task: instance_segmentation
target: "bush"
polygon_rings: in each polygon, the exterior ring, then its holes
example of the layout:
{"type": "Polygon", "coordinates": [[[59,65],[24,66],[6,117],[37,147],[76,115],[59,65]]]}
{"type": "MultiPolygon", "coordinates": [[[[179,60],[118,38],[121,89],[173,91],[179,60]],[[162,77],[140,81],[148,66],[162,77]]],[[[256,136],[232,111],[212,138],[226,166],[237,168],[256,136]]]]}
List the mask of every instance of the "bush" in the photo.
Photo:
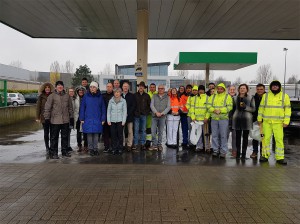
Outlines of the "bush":
{"type": "Polygon", "coordinates": [[[17,90],[8,89],[7,92],[10,93],[16,93],[27,94],[34,93],[38,93],[38,90],[19,90],[15,89],[17,90]]]}

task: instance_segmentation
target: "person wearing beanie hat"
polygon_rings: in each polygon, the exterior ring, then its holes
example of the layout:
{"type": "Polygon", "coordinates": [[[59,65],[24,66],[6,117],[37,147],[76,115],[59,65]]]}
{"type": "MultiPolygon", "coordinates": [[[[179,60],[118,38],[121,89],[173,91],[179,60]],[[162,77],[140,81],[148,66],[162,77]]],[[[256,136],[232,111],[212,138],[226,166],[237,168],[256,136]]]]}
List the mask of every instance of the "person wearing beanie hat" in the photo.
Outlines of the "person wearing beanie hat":
{"type": "Polygon", "coordinates": [[[203,85],[199,85],[198,87],[198,91],[203,90],[205,93],[205,86],[203,85]]]}
{"type": "Polygon", "coordinates": [[[63,81],[58,81],[55,83],[55,87],[57,87],[59,85],[64,86],[64,85],[63,81]]]}
{"type": "Polygon", "coordinates": [[[106,107],[102,96],[98,88],[98,83],[94,81],[90,83],[89,90],[84,96],[81,102],[79,116],[82,126],[82,131],[87,134],[88,149],[91,156],[95,156],[99,155],[98,146],[99,134],[103,132],[103,126],[106,120],[106,107]]]}
{"type": "MultiPolygon", "coordinates": [[[[189,134],[188,135],[188,139],[190,139],[190,135],[192,127],[191,124],[192,121],[191,116],[191,110],[190,110],[194,101],[195,101],[195,96],[198,95],[198,86],[194,85],[192,88],[192,92],[189,96],[186,103],[186,108],[188,111],[187,116],[188,130],[189,134]]],[[[193,145],[191,143],[190,140],[187,147],[189,148],[189,147],[193,145]]]]}
{"type": "Polygon", "coordinates": [[[272,138],[272,134],[274,134],[276,144],[275,155],[276,162],[279,164],[286,165],[287,163],[284,157],[283,128],[287,127],[290,121],[291,111],[290,99],[289,96],[281,91],[281,83],[278,81],[272,81],[270,85],[270,91],[264,94],[261,100],[259,108],[257,120],[260,126],[263,131],[262,148],[262,155],[259,162],[267,162],[270,156],[270,142],[272,138]]]}
{"type": "Polygon", "coordinates": [[[220,158],[225,159],[228,149],[228,144],[227,146],[228,140],[227,135],[229,122],[229,118],[228,114],[232,109],[233,104],[231,96],[226,92],[226,88],[223,82],[217,85],[217,93],[210,96],[208,102],[207,106],[208,112],[206,118],[212,117],[211,118],[212,139],[213,157],[217,157],[220,152],[220,158]]]}
{"type": "Polygon", "coordinates": [[[90,84],[90,88],[92,86],[96,88],[98,91],[98,83],[94,81],[93,80],[90,84]]]}
{"type": "Polygon", "coordinates": [[[61,152],[63,157],[68,157],[72,156],[68,152],[68,145],[69,123],[74,124],[74,118],[72,101],[68,94],[64,91],[64,85],[62,81],[57,81],[55,85],[56,87],[54,93],[49,96],[45,105],[44,115],[45,119],[45,123],[49,124],[51,123],[50,147],[49,158],[52,159],[59,159],[58,154],[58,145],[59,135],[61,132],[61,152]]]}
{"type": "MultiPolygon", "coordinates": [[[[198,91],[198,94],[196,94],[191,102],[190,109],[190,116],[192,121],[195,122],[203,122],[206,124],[208,123],[207,112],[207,107],[208,99],[209,97],[205,94],[205,90],[204,86],[199,85],[200,88],[197,87],[198,91]]],[[[196,152],[200,152],[203,151],[204,153],[204,145],[206,149],[207,151],[210,147],[208,146],[208,142],[205,142],[205,146],[203,141],[204,137],[204,133],[202,130],[202,133],[196,144],[196,152]]],[[[203,125],[201,125],[201,129],[203,130],[203,125]]]]}

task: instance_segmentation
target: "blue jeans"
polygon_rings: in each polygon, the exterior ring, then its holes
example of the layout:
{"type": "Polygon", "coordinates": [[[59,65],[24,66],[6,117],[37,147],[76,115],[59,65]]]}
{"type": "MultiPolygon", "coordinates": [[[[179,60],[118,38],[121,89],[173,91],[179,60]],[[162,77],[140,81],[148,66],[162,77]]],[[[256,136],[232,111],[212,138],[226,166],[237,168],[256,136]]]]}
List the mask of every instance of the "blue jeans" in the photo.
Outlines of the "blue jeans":
{"type": "Polygon", "coordinates": [[[140,117],[134,117],[134,145],[138,145],[139,144],[144,145],[146,141],[146,120],[147,116],[145,115],[140,115],[140,117]]]}
{"type": "Polygon", "coordinates": [[[181,120],[182,136],[182,144],[187,145],[188,143],[188,138],[189,128],[188,124],[187,115],[181,115],[180,118],[181,116],[180,122],[181,120]]]}
{"type": "Polygon", "coordinates": [[[228,120],[211,120],[212,138],[212,146],[214,153],[218,153],[218,152],[220,148],[220,153],[224,155],[227,153],[228,149],[228,144],[227,146],[228,140],[227,136],[228,132],[228,120]]]}

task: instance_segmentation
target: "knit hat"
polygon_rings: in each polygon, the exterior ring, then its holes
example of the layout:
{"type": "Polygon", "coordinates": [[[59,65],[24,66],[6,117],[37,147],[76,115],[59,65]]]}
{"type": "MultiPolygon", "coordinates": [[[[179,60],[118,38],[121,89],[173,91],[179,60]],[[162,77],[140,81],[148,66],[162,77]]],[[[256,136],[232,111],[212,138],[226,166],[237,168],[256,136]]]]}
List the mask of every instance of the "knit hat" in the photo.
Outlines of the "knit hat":
{"type": "Polygon", "coordinates": [[[205,92],[205,86],[203,85],[199,85],[198,88],[198,90],[204,90],[205,92]]]}
{"type": "Polygon", "coordinates": [[[98,83],[94,81],[93,80],[90,84],[90,87],[93,86],[97,88],[98,90],[98,83]]]}
{"type": "Polygon", "coordinates": [[[58,81],[55,83],[55,87],[57,87],[59,85],[65,86],[64,85],[63,81],[58,81]]]}
{"type": "Polygon", "coordinates": [[[193,86],[192,90],[197,90],[198,92],[198,86],[194,85],[196,86],[193,86]]]}

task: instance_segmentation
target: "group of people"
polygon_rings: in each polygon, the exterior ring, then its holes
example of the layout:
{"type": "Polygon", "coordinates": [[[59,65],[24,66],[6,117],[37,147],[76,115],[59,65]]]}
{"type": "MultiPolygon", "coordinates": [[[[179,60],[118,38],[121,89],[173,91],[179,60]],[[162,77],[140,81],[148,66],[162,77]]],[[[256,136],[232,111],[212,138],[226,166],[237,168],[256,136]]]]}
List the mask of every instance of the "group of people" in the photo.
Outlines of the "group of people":
{"type": "Polygon", "coordinates": [[[98,142],[101,135],[104,143],[103,153],[121,154],[125,151],[152,150],[159,151],[163,149],[163,136],[166,126],[166,145],[170,148],[178,148],[180,144],[185,149],[199,151],[211,151],[213,157],[225,158],[228,151],[228,140],[231,131],[232,145],[232,157],[244,160],[247,152],[249,132],[253,127],[253,122],[257,121],[261,130],[262,140],[261,145],[257,140],[253,140],[253,151],[250,157],[254,159],[258,159],[258,150],[260,144],[260,161],[267,162],[270,155],[270,141],[273,133],[276,141],[275,160],[280,164],[287,164],[284,158],[283,129],[289,124],[291,112],[289,96],[282,91],[280,81],[272,81],[268,93],[265,92],[265,86],[261,84],[256,85],[256,94],[253,96],[249,94],[249,88],[247,84],[240,84],[236,90],[235,86],[226,87],[222,82],[217,85],[210,83],[207,92],[204,85],[195,86],[189,85],[166,90],[164,84],[157,87],[153,82],[149,86],[149,92],[146,92],[146,86],[145,82],[139,82],[137,93],[131,93],[129,82],[124,82],[121,87],[119,80],[107,84],[105,93],[101,94],[98,83],[93,81],[89,85],[86,78],[82,78],[81,86],[76,88],[70,87],[67,94],[62,81],[56,81],[55,88],[49,83],[43,84],[40,89],[40,94],[37,105],[37,120],[43,124],[46,150],[50,159],[58,159],[58,137],[61,132],[61,148],[62,156],[71,157],[70,134],[72,129],[76,129],[78,152],[89,152],[91,156],[99,155],[98,142]],[[201,124],[198,128],[201,133],[195,141],[191,141],[195,127],[194,123],[201,124]],[[178,135],[180,125],[182,134],[178,135]],[[178,140],[181,135],[183,140],[178,140]]]}

